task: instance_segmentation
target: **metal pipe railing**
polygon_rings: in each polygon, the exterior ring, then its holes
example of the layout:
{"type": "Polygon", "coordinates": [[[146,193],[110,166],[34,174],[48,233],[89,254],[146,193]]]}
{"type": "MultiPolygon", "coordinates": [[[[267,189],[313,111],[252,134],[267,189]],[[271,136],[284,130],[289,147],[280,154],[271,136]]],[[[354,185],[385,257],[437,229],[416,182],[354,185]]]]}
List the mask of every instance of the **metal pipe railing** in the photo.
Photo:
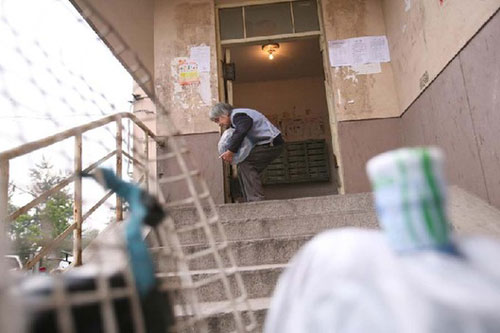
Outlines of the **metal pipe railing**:
{"type": "Polygon", "coordinates": [[[75,135],[74,160],[74,172],[75,176],[74,181],[74,213],[73,215],[74,219],[75,227],[73,235],[73,249],[74,265],[79,267],[82,263],[82,179],[77,175],[80,175],[82,171],[82,133],[75,135]]]}
{"type": "MultiPolygon", "coordinates": [[[[123,128],[122,123],[122,119],[120,115],[116,115],[116,125],[117,123],[116,130],[116,173],[117,177],[122,178],[122,161],[123,157],[122,148],[122,132],[123,128]]],[[[116,194],[116,221],[123,221],[123,210],[122,201],[120,197],[116,194]]]]}
{"type": "MultiPolygon", "coordinates": [[[[41,194],[37,197],[25,205],[21,207],[14,212],[7,216],[6,221],[9,222],[14,220],[20,216],[44,201],[51,196],[74,181],[75,177],[76,177],[74,173],[73,174],[60,182],[50,189],[41,194]]],[[[83,172],[89,173],[97,167],[113,156],[117,152],[113,151],[100,159],[86,168],[83,172]]]]}
{"type": "MultiPolygon", "coordinates": [[[[134,115],[130,113],[124,112],[108,116],[92,122],[66,130],[54,135],[35,141],[24,144],[20,146],[0,153],[0,220],[2,229],[7,230],[6,226],[22,214],[46,200],[52,195],[74,181],[74,223],[49,243],[32,259],[25,265],[26,269],[30,269],[48,253],[63,241],[73,231],[73,246],[74,266],[82,265],[82,224],[98,207],[102,205],[111,194],[109,192],[93,206],[87,213],[83,214],[82,209],[82,202],[83,194],[81,178],[79,176],[82,171],[83,133],[116,122],[116,149],[88,167],[84,171],[89,172],[114,155],[116,155],[116,172],[118,177],[122,177],[123,156],[129,156],[122,148],[123,130],[122,119],[129,119],[143,131],[145,140],[143,153],[145,158],[142,178],[148,180],[149,174],[147,159],[149,154],[149,140],[152,139],[156,144],[164,146],[164,138],[159,137],[134,115]],[[8,208],[8,189],[10,160],[36,151],[67,139],[74,136],[74,173],[37,197],[30,202],[9,215],[8,208]]],[[[123,219],[123,208],[121,200],[117,196],[116,205],[116,218],[118,222],[123,219]]],[[[4,231],[0,235],[5,235],[4,231]]]]}
{"type": "Polygon", "coordinates": [[[149,159],[149,138],[147,134],[148,133],[145,133],[144,138],[144,159],[146,162],[145,168],[143,169],[144,171],[145,187],[148,192],[149,190],[149,168],[147,164],[147,162],[149,159]]]}
{"type": "Polygon", "coordinates": [[[5,227],[6,223],[4,223],[8,215],[8,195],[9,173],[9,160],[5,159],[0,159],[0,218],[0,235],[5,235],[6,228],[5,227]]]}
{"type": "Polygon", "coordinates": [[[162,147],[164,145],[164,141],[148,128],[144,123],[131,113],[123,112],[108,116],[103,118],[83,125],[72,128],[54,135],[35,141],[17,147],[0,153],[0,161],[5,160],[9,160],[32,152],[39,149],[44,148],[53,144],[74,136],[80,133],[83,133],[96,128],[101,127],[116,120],[117,116],[130,119],[162,147]]]}

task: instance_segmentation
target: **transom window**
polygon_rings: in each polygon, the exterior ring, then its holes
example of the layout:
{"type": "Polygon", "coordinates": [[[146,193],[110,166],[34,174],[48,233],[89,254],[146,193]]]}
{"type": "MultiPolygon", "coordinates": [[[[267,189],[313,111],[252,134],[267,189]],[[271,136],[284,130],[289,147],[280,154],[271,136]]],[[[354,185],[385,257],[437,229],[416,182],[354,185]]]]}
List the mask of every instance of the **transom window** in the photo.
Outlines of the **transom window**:
{"type": "Polygon", "coordinates": [[[219,9],[220,34],[222,41],[269,36],[276,36],[301,33],[314,32],[320,32],[316,1],[314,0],[299,0],[301,1],[281,2],[277,3],[226,8],[219,9]]]}

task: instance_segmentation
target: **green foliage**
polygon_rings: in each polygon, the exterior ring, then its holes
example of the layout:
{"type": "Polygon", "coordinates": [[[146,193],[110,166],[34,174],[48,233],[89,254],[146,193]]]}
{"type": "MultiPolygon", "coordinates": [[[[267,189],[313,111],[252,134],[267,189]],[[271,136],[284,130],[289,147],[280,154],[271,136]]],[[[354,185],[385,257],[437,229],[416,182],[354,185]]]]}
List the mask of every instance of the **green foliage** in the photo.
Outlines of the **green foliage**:
{"type": "MultiPolygon", "coordinates": [[[[73,200],[67,189],[61,189],[51,196],[44,202],[38,205],[26,213],[21,215],[11,224],[10,235],[13,244],[17,251],[26,260],[30,254],[34,253],[38,247],[48,243],[73,223],[73,200]]],[[[59,183],[64,177],[55,173],[51,164],[44,157],[41,162],[34,168],[30,170],[30,174],[31,184],[27,191],[34,199],[59,183]]],[[[62,246],[64,250],[71,251],[71,242],[65,241],[62,246]]],[[[9,203],[9,210],[12,212],[19,208],[9,203]]],[[[9,198],[10,199],[16,189],[13,185],[9,198]]]]}
{"type": "Polygon", "coordinates": [[[50,198],[46,201],[44,209],[40,213],[41,219],[50,221],[51,237],[54,238],[56,237],[69,227],[70,224],[73,223],[73,203],[71,198],[65,193],[58,192],[55,196],[50,198]]]}

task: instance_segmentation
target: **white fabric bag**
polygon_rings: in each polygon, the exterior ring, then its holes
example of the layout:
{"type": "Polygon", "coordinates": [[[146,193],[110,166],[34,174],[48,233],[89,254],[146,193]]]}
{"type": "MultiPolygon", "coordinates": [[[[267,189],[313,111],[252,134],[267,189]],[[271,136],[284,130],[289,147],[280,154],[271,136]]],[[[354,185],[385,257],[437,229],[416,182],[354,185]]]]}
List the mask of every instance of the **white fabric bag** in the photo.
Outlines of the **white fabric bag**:
{"type": "MultiPolygon", "coordinates": [[[[254,144],[246,137],[245,137],[237,153],[233,155],[233,160],[231,164],[236,165],[240,163],[246,159],[250,153],[254,146],[254,144]]],[[[230,140],[235,130],[234,128],[230,128],[225,130],[219,140],[218,145],[218,150],[219,154],[221,154],[228,150],[230,140]]]]}
{"type": "Polygon", "coordinates": [[[280,278],[272,300],[265,327],[265,333],[321,333],[325,332],[348,333],[441,333],[445,332],[462,333],[476,332],[487,333],[500,332],[500,266],[498,262],[500,255],[500,242],[483,237],[458,239],[455,243],[461,257],[430,250],[399,255],[389,247],[385,235],[380,232],[353,228],[329,231],[315,237],[296,255],[290,266],[280,278]]]}

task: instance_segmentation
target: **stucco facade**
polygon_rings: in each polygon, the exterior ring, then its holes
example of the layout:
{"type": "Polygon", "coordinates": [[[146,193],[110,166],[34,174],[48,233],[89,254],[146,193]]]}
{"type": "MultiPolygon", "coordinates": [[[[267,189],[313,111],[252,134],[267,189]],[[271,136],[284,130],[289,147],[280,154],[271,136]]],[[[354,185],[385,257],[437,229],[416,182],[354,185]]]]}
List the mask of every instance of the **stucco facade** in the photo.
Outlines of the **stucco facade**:
{"type": "MultiPolygon", "coordinates": [[[[428,139],[459,128],[467,128],[467,119],[478,117],[474,122],[475,130],[469,137],[458,135],[457,140],[461,146],[472,146],[483,158],[483,166],[454,165],[455,171],[450,172],[451,181],[500,206],[495,190],[473,185],[489,177],[500,152],[496,144],[481,149],[483,133],[494,133],[500,130],[498,122],[487,121],[492,115],[487,104],[481,104],[480,98],[463,94],[467,97],[459,102],[447,115],[448,100],[457,93],[456,89],[431,88],[446,79],[435,79],[458,69],[454,63],[444,72],[440,73],[474,37],[483,26],[497,27],[500,0],[470,1],[428,0],[422,1],[358,0],[317,0],[321,29],[320,39],[324,63],[324,89],[329,126],[328,139],[338,161],[341,192],[356,192],[369,190],[364,171],[364,164],[368,158],[382,151],[404,145],[435,144],[442,145],[453,162],[463,151],[458,148],[450,148],[456,143],[428,139]],[[358,73],[348,66],[331,68],[328,58],[328,41],[355,37],[387,35],[392,61],[380,64],[380,71],[369,74],[358,73]],[[433,119],[445,125],[440,127],[428,117],[416,110],[428,94],[433,94],[433,119]],[[465,102],[471,114],[468,118],[455,116],[465,102]],[[418,140],[416,135],[418,126],[425,126],[425,140],[418,140]]],[[[207,180],[210,190],[219,203],[223,200],[223,188],[222,163],[216,159],[216,145],[219,129],[206,118],[211,105],[222,98],[221,61],[224,56],[218,40],[217,14],[218,6],[243,3],[237,0],[225,1],[201,0],[128,0],[125,5],[140,4],[140,11],[117,14],[112,13],[113,3],[95,5],[115,26],[144,61],[154,77],[154,89],[150,91],[169,114],[180,136],[185,136],[193,152],[202,150],[207,162],[199,166],[205,174],[210,175],[207,180]],[[209,47],[208,69],[197,73],[197,84],[182,84],[178,65],[189,58],[195,47],[209,47]],[[134,30],[131,26],[137,18],[138,25],[134,30]],[[128,25],[122,25],[124,19],[128,19],[128,25]]],[[[485,61],[479,63],[461,53],[461,66],[471,66],[485,72],[491,71],[497,75],[498,51],[492,45],[500,45],[498,38],[494,34],[482,38],[489,43],[483,44],[485,61]]],[[[157,112],[156,129],[160,135],[166,131],[164,112],[157,112]]],[[[469,80],[475,79],[464,68],[459,68],[470,89],[469,80]]],[[[483,98],[495,104],[493,87],[483,98]]],[[[268,1],[254,1],[250,4],[270,3],[268,1]]],[[[254,83],[247,88],[258,91],[254,83]]],[[[488,85],[485,81],[478,80],[479,84],[488,85]]],[[[485,182],[499,181],[491,178],[485,182]]]]}

